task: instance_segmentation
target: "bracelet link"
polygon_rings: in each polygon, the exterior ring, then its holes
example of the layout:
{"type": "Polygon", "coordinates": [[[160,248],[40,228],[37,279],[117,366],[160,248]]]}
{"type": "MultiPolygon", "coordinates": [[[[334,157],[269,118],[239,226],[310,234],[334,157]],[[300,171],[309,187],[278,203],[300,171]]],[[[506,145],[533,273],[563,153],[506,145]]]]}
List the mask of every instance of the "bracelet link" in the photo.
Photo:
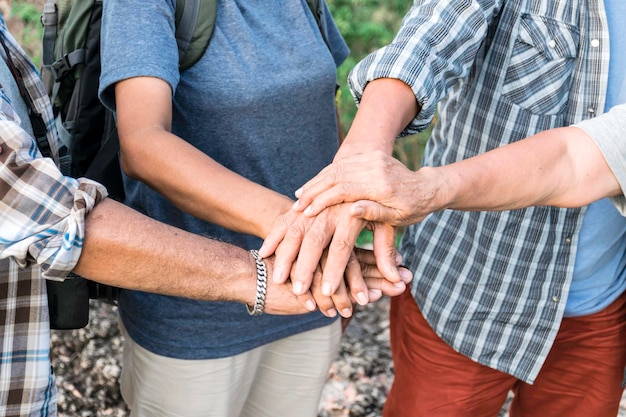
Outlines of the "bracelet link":
{"type": "Polygon", "coordinates": [[[251,250],[249,251],[255,260],[257,272],[257,281],[255,302],[253,306],[246,304],[246,307],[249,314],[253,316],[257,316],[263,314],[267,290],[267,269],[264,261],[259,255],[257,250],[251,250]]]}

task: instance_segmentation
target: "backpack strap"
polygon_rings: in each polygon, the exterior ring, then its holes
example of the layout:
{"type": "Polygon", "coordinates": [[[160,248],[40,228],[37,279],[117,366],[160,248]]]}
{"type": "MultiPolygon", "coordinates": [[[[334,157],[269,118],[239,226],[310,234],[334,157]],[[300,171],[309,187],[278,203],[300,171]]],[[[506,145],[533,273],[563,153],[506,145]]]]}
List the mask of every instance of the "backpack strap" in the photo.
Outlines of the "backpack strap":
{"type": "Polygon", "coordinates": [[[179,65],[180,71],[184,71],[194,65],[202,56],[206,50],[212,36],[215,24],[217,4],[217,0],[177,0],[175,16],[176,36],[179,52],[179,65]]]}
{"type": "Polygon", "coordinates": [[[54,62],[54,53],[55,41],[57,36],[58,16],[58,8],[56,0],[47,0],[43,8],[43,12],[41,18],[41,22],[43,26],[42,53],[42,64],[47,67],[52,65],[54,62]]]}
{"type": "Polygon", "coordinates": [[[7,66],[14,78],[20,94],[26,105],[34,136],[38,147],[43,156],[51,158],[53,157],[52,149],[47,137],[47,128],[42,114],[38,112],[32,98],[28,92],[21,73],[12,60],[11,54],[2,37],[0,37],[0,43],[6,57],[7,66]]]}
{"type": "Polygon", "coordinates": [[[307,0],[307,4],[309,7],[315,19],[323,39],[328,48],[330,49],[330,46],[326,36],[326,31],[325,33],[322,17],[323,10],[322,3],[323,0],[307,0]]]}

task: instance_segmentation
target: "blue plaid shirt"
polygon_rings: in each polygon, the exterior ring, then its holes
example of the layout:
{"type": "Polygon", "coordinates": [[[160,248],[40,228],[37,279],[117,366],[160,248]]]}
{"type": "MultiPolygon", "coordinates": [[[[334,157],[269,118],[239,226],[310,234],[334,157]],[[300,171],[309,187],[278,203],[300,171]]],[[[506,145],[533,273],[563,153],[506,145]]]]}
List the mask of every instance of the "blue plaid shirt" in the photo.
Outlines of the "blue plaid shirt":
{"type": "MultiPolygon", "coordinates": [[[[394,41],[366,58],[352,72],[349,80],[355,99],[359,100],[367,82],[379,78],[398,78],[411,85],[423,109],[403,134],[422,130],[430,124],[438,106],[439,120],[427,145],[422,165],[440,166],[470,157],[548,129],[573,124],[603,112],[608,77],[609,51],[608,27],[602,2],[550,0],[446,1],[420,0],[408,12],[394,41]]],[[[454,349],[480,363],[532,383],[536,377],[551,347],[561,321],[572,276],[580,229],[585,209],[559,209],[548,206],[505,212],[465,212],[450,210],[433,213],[421,223],[408,228],[400,245],[405,261],[414,273],[412,292],[425,317],[436,332],[454,349]]]]}
{"type": "MultiPolygon", "coordinates": [[[[30,123],[21,120],[16,109],[21,98],[10,85],[14,79],[0,79],[0,354],[0,415],[4,417],[23,416],[56,416],[56,391],[50,365],[50,337],[45,278],[61,280],[73,269],[80,255],[84,236],[84,218],[97,202],[106,196],[106,189],[87,179],[76,180],[62,176],[51,158],[42,158],[30,133],[30,123]]],[[[37,110],[43,114],[48,127],[48,140],[55,155],[57,151],[57,143],[50,103],[36,69],[9,33],[0,15],[0,35],[24,81],[37,110]]],[[[0,65],[6,66],[4,55],[0,54],[0,65]]]]}

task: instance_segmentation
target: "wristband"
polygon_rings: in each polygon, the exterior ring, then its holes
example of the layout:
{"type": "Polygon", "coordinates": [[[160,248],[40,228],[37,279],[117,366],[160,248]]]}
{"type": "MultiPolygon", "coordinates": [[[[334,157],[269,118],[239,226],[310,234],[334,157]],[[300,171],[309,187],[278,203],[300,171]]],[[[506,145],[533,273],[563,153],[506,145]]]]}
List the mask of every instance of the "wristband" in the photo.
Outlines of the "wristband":
{"type": "Polygon", "coordinates": [[[249,250],[255,260],[257,273],[257,277],[256,294],[254,306],[246,305],[247,310],[250,315],[255,316],[261,315],[263,313],[267,289],[267,271],[266,266],[263,260],[259,255],[257,250],[249,250]]]}

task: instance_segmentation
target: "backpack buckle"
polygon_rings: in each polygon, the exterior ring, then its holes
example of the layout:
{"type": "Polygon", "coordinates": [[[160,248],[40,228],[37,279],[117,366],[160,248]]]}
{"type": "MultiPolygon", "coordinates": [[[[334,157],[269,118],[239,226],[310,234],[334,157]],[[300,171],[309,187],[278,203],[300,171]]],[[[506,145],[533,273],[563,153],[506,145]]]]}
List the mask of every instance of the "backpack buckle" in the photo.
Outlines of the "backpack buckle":
{"type": "Polygon", "coordinates": [[[47,2],[44,4],[43,11],[41,17],[41,24],[44,26],[56,26],[58,23],[58,18],[57,7],[56,3],[52,2],[47,2]]]}

